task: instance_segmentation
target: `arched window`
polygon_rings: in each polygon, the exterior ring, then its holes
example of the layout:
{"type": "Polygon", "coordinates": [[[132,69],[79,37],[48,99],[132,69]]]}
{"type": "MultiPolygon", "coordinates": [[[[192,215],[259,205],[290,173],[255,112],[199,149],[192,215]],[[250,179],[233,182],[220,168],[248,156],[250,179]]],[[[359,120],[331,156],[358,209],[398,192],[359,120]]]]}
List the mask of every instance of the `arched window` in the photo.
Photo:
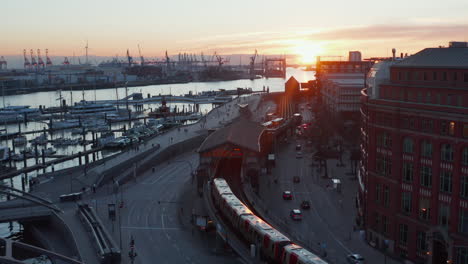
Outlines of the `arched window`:
{"type": "Polygon", "coordinates": [[[452,144],[442,144],[441,149],[441,160],[444,161],[449,161],[449,162],[453,161],[453,149],[451,145],[452,144]]]}
{"type": "Polygon", "coordinates": [[[413,140],[410,138],[409,137],[405,137],[403,141],[403,152],[406,153],[413,153],[413,146],[414,148],[413,140]]]}

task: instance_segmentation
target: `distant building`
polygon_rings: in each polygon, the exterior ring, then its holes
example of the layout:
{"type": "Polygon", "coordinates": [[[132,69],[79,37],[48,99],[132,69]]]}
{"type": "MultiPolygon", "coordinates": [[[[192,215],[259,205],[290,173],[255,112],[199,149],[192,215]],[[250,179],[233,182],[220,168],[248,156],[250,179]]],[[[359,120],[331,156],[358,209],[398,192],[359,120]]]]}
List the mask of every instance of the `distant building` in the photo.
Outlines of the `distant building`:
{"type": "Polygon", "coordinates": [[[367,81],[368,87],[362,91],[361,167],[358,179],[360,188],[357,202],[361,219],[366,231],[366,239],[370,244],[416,263],[441,263],[468,264],[468,48],[428,48],[400,61],[387,61],[376,64],[371,70],[367,81]]]}
{"type": "Polygon", "coordinates": [[[357,119],[360,107],[360,97],[361,91],[364,87],[366,75],[372,65],[372,62],[366,61],[322,61],[318,58],[316,66],[318,85],[322,99],[325,108],[334,115],[340,116],[346,119],[357,119]]]}
{"type": "Polygon", "coordinates": [[[361,52],[359,51],[349,51],[349,56],[348,61],[362,61],[362,59],[361,52]]]}

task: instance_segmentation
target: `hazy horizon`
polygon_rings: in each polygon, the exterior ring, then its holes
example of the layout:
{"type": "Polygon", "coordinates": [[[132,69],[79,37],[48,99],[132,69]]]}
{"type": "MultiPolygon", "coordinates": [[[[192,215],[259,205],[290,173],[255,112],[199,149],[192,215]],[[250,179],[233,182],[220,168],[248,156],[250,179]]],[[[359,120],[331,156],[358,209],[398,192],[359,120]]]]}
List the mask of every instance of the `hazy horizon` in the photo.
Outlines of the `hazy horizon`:
{"type": "Polygon", "coordinates": [[[223,3],[212,0],[191,1],[183,0],[168,2],[144,0],[133,1],[111,0],[96,1],[86,0],[73,2],[54,0],[36,1],[28,0],[7,1],[2,4],[2,15],[8,26],[0,27],[0,35],[4,37],[0,45],[0,57],[22,56],[23,49],[35,51],[41,49],[43,58],[46,48],[51,56],[64,57],[81,56],[85,54],[85,47],[88,40],[90,55],[111,57],[117,54],[123,57],[129,48],[134,58],[138,57],[138,43],[145,57],[162,57],[166,50],[173,55],[180,53],[213,54],[214,50],[221,54],[252,54],[256,48],[260,54],[286,54],[300,58],[300,62],[312,63],[317,55],[340,55],[346,57],[349,50],[360,50],[364,57],[381,56],[390,56],[392,47],[401,52],[412,54],[424,48],[445,45],[450,41],[464,41],[468,39],[468,18],[465,12],[468,8],[468,1],[457,0],[437,1],[411,1],[395,0],[389,5],[380,5],[376,1],[364,0],[359,3],[332,1],[322,2],[299,0],[293,2],[283,1],[243,0],[223,3]]]}

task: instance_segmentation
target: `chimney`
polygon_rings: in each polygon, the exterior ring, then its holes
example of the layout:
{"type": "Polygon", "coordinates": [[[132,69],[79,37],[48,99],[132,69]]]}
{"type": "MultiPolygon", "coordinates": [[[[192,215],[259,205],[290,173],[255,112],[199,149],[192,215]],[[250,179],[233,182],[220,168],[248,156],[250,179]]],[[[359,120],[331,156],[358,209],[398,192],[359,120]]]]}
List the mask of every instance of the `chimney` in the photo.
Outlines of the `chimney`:
{"type": "Polygon", "coordinates": [[[392,60],[395,60],[396,50],[395,48],[392,48],[392,60]]]}
{"type": "Polygon", "coordinates": [[[403,59],[404,56],[402,52],[400,55],[401,60],[402,59],[403,59]]]}

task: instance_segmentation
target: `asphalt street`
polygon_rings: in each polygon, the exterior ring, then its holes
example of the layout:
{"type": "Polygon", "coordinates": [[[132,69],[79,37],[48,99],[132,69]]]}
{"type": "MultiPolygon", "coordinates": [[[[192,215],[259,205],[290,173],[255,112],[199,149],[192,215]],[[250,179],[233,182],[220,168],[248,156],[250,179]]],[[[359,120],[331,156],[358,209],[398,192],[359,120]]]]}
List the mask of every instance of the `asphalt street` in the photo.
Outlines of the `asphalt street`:
{"type": "MultiPolygon", "coordinates": [[[[384,255],[371,247],[363,240],[360,232],[353,229],[356,212],[354,205],[354,198],[358,189],[357,181],[346,173],[350,170],[349,164],[344,167],[336,167],[337,160],[328,160],[329,177],[341,179],[342,183],[342,192],[338,193],[336,189],[332,188],[331,180],[322,178],[323,172],[319,172],[316,167],[311,167],[313,151],[312,147],[306,146],[306,140],[297,138],[290,138],[287,143],[280,144],[276,153],[276,166],[273,170],[271,175],[261,175],[259,196],[256,202],[280,230],[288,234],[296,241],[322,256],[331,263],[347,263],[346,256],[352,253],[358,253],[364,256],[369,263],[384,263],[385,259],[384,255]],[[295,221],[291,219],[289,212],[294,209],[300,209],[303,215],[302,221],[295,221]],[[293,193],[293,200],[283,200],[282,193],[287,190],[293,193]],[[302,146],[303,158],[297,158],[295,148],[297,144],[302,146]],[[304,200],[310,201],[311,209],[301,209],[300,204],[304,200]],[[293,176],[300,176],[300,183],[293,183],[293,176]]],[[[303,105],[302,115],[304,122],[313,122],[313,114],[303,105]]],[[[394,260],[387,258],[387,263],[399,263],[394,260]]]]}

